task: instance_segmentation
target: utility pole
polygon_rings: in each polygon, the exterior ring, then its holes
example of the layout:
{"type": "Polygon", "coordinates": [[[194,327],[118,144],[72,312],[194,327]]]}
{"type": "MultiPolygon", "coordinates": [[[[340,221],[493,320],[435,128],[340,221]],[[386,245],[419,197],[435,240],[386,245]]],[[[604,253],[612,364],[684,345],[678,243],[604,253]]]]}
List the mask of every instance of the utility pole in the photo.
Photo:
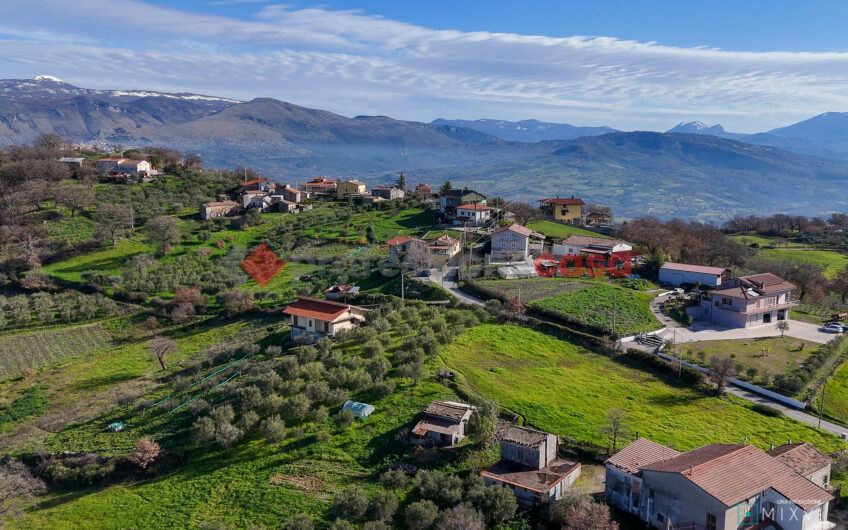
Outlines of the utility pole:
{"type": "Polygon", "coordinates": [[[820,408],[818,426],[819,430],[821,428],[821,424],[823,412],[823,408],[825,397],[826,384],[826,380],[825,380],[822,387],[822,395],[821,397],[820,408]]]}

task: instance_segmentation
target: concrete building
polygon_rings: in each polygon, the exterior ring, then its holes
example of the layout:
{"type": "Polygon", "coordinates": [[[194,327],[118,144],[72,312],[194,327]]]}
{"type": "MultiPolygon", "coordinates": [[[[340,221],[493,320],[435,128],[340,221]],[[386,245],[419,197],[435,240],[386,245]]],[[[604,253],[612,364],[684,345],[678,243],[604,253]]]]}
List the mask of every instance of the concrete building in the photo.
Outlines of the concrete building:
{"type": "Polygon", "coordinates": [[[299,186],[300,190],[308,193],[312,196],[322,196],[335,195],[336,187],[336,180],[323,177],[317,177],[299,186]]]}
{"type": "Polygon", "coordinates": [[[203,220],[233,215],[237,214],[239,211],[239,205],[236,201],[227,200],[223,201],[208,202],[201,205],[199,209],[200,218],[203,220]]]}
{"type": "Polygon", "coordinates": [[[366,193],[366,184],[354,179],[351,180],[342,181],[337,184],[337,198],[342,199],[351,196],[360,196],[366,193]]]}
{"type": "Polygon", "coordinates": [[[508,487],[512,489],[520,506],[529,507],[543,503],[549,503],[559,499],[564,490],[572,486],[579,476],[581,468],[580,464],[563,460],[558,458],[558,439],[556,435],[518,426],[511,426],[504,432],[500,441],[500,461],[481,472],[484,482],[490,486],[508,487]]]}
{"type": "Polygon", "coordinates": [[[340,331],[357,327],[365,320],[366,310],[362,308],[348,304],[306,297],[301,297],[285,309],[283,313],[291,316],[291,336],[293,340],[303,334],[310,334],[314,336],[333,336],[340,331]]]}
{"type": "MultiPolygon", "coordinates": [[[[504,227],[500,227],[491,233],[491,259],[494,261],[520,261],[525,260],[531,253],[531,240],[543,241],[545,236],[519,224],[515,223],[504,227]]],[[[541,250],[541,245],[537,245],[534,247],[538,254],[541,250]]]]}
{"type": "Polygon", "coordinates": [[[834,497],[823,488],[813,483],[780,460],[751,445],[711,444],[681,454],[643,439],[639,439],[606,461],[606,493],[608,502],[633,514],[655,528],[686,528],[710,530],[736,530],[742,528],[766,528],[770,525],[785,530],[829,530],[836,525],[827,521],[828,503],[834,497]]]}
{"type": "Polygon", "coordinates": [[[808,443],[789,443],[769,450],[768,454],[778,459],[815,484],[825,489],[831,488],[830,480],[831,476],[832,459],[808,443]]]}
{"type": "Polygon", "coordinates": [[[440,212],[449,217],[453,217],[456,213],[456,208],[465,204],[479,204],[486,207],[486,196],[468,188],[462,189],[453,189],[444,194],[439,197],[440,203],[440,212]]]}
{"type": "Polygon", "coordinates": [[[539,200],[540,206],[542,213],[551,217],[556,221],[571,224],[582,224],[583,215],[582,214],[582,208],[585,203],[581,198],[575,198],[573,194],[570,198],[561,198],[558,196],[554,198],[548,198],[539,200]]]}
{"type": "Polygon", "coordinates": [[[788,320],[790,308],[798,304],[790,299],[790,295],[795,286],[771,273],[765,273],[731,279],[717,288],[704,294],[700,304],[700,311],[692,316],[730,327],[745,328],[775,323],[781,320],[788,320]]]}
{"type": "Polygon", "coordinates": [[[405,196],[405,190],[392,186],[374,186],[371,190],[371,195],[375,196],[380,197],[386,200],[399,199],[403,199],[405,196]]]}
{"type": "Polygon", "coordinates": [[[685,264],[681,263],[667,262],[662,265],[659,271],[659,284],[677,287],[681,285],[693,285],[698,284],[704,287],[720,287],[722,283],[728,279],[730,271],[725,268],[685,264]]]}
{"type": "Polygon", "coordinates": [[[453,220],[453,224],[458,225],[468,224],[474,226],[482,224],[488,221],[491,216],[491,209],[485,205],[469,203],[458,206],[455,210],[455,215],[453,220]]]}
{"type": "Polygon", "coordinates": [[[432,401],[424,412],[424,416],[415,426],[412,433],[413,444],[430,444],[438,446],[453,446],[466,437],[467,424],[475,410],[469,405],[460,403],[437,401],[432,401]]]}

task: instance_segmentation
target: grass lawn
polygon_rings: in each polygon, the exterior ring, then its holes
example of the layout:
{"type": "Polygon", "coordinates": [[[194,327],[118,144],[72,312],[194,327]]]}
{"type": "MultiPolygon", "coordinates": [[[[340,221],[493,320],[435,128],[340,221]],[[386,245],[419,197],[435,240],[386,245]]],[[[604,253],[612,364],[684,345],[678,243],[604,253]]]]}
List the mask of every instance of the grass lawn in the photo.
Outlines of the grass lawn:
{"type": "Polygon", "coordinates": [[[779,244],[781,248],[800,248],[807,247],[807,244],[786,240],[778,240],[774,238],[753,234],[742,233],[728,236],[730,239],[747,246],[756,243],[761,247],[765,247],[779,244]]]}
{"type": "Polygon", "coordinates": [[[812,263],[823,268],[825,277],[831,279],[840,271],[845,269],[848,264],[848,256],[839,252],[827,250],[803,250],[790,248],[788,249],[763,249],[758,251],[757,256],[772,260],[787,260],[793,262],[801,262],[812,263]]]}
{"type": "MultiPolygon", "coordinates": [[[[827,380],[825,391],[825,396],[823,412],[827,416],[843,424],[848,425],[848,361],[839,367],[831,378],[827,380]]],[[[821,404],[821,390],[816,394],[815,403],[815,407],[817,411],[821,404]]]]}
{"type": "Polygon", "coordinates": [[[693,344],[684,344],[678,345],[678,350],[683,350],[684,359],[691,362],[695,362],[706,366],[709,362],[709,358],[713,355],[729,355],[738,363],[746,367],[755,367],[760,374],[767,371],[774,375],[782,373],[787,373],[797,368],[816,348],[818,344],[808,341],[786,337],[774,337],[772,338],[757,338],[742,340],[725,340],[703,341],[693,344]],[[700,357],[695,354],[699,351],[703,351],[705,355],[705,361],[700,361],[700,357]],[[767,353],[763,354],[763,348],[770,349],[767,353]]]}
{"type": "Polygon", "coordinates": [[[580,235],[604,238],[609,238],[610,236],[587,230],[582,229],[576,226],[568,225],[545,220],[533,220],[528,223],[528,227],[546,236],[565,239],[573,235],[580,235]]]}
{"type": "Polygon", "coordinates": [[[834,436],[783,416],[774,418],[755,413],[746,402],[728,396],[723,399],[708,396],[687,387],[670,385],[658,376],[593,353],[572,344],[532,330],[516,326],[481,325],[461,336],[442,353],[441,357],[446,365],[459,372],[461,381],[479,394],[524,417],[528,425],[562,435],[606,445],[608,443],[601,431],[607,410],[620,407],[627,413],[631,436],[639,435],[681,450],[688,450],[711,442],[744,443],[745,439],[766,449],[770,443],[781,444],[788,438],[812,443],[825,452],[843,448],[845,443],[834,436]]]}
{"type": "Polygon", "coordinates": [[[525,303],[565,292],[572,292],[591,287],[592,283],[579,281],[569,278],[540,278],[535,278],[508,280],[476,280],[475,284],[494,291],[507,298],[518,297],[525,303]]]}
{"type": "Polygon", "coordinates": [[[616,331],[621,334],[627,334],[658,329],[662,326],[654,317],[650,310],[652,295],[601,283],[595,283],[586,288],[567,291],[548,297],[535,300],[527,304],[528,307],[560,315],[567,319],[574,320],[589,325],[612,329],[614,312],[616,316],[616,331]]]}
{"type": "Polygon", "coordinates": [[[154,251],[149,245],[137,240],[125,239],[113,246],[109,244],[101,250],[73,257],[63,261],[49,264],[43,267],[42,271],[51,276],[73,283],[82,283],[82,273],[91,270],[97,270],[108,274],[119,275],[126,260],[135,254],[154,251]]]}

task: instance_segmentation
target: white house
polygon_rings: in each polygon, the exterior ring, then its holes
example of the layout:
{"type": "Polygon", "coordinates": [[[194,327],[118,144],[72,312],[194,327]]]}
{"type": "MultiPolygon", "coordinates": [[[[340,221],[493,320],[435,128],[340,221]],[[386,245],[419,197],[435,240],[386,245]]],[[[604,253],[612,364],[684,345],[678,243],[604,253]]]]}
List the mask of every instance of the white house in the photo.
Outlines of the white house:
{"type": "Polygon", "coordinates": [[[333,336],[340,331],[357,327],[365,320],[366,310],[360,307],[343,303],[306,297],[301,297],[285,309],[283,313],[291,316],[291,334],[292,340],[303,334],[311,334],[317,336],[333,336]]]}
{"type": "Polygon", "coordinates": [[[683,284],[695,285],[697,283],[702,286],[717,287],[721,285],[727,278],[730,270],[725,268],[685,264],[681,263],[668,262],[663,264],[659,271],[659,282],[664,285],[679,286],[683,284]]]}
{"type": "Polygon", "coordinates": [[[552,253],[556,256],[574,255],[592,253],[603,253],[608,254],[632,251],[632,244],[626,241],[617,239],[577,235],[572,235],[560,244],[554,244],[552,253]]]}
{"type": "Polygon", "coordinates": [[[731,327],[745,328],[774,323],[783,320],[788,320],[790,308],[796,306],[797,302],[792,301],[790,295],[795,286],[773,274],[765,273],[731,279],[714,290],[704,293],[700,303],[700,314],[693,316],[731,327]]]}
{"type": "Polygon", "coordinates": [[[540,240],[544,240],[545,236],[519,224],[516,223],[499,228],[492,232],[491,239],[491,258],[495,261],[521,261],[526,259],[531,253],[531,237],[540,240]]]}
{"type": "Polygon", "coordinates": [[[453,223],[456,225],[462,225],[466,223],[473,225],[479,225],[489,220],[491,215],[491,210],[489,207],[482,204],[467,203],[457,207],[453,223]]]}

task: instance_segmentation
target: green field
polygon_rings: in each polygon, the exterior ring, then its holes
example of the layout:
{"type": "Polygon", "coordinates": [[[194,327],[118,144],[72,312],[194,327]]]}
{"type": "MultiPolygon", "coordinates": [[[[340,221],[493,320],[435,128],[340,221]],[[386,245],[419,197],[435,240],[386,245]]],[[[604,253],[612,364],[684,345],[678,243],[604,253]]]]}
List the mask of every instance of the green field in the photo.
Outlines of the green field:
{"type": "Polygon", "coordinates": [[[654,317],[650,310],[652,295],[598,283],[594,283],[583,289],[572,290],[532,301],[526,305],[530,308],[539,310],[548,314],[559,315],[566,319],[606,329],[612,329],[613,321],[613,314],[615,314],[615,331],[620,334],[627,334],[658,329],[662,326],[654,317]]]}
{"type": "MultiPolygon", "coordinates": [[[[848,425],[848,362],[844,362],[836,371],[832,377],[827,380],[825,391],[825,396],[823,412],[829,417],[845,425],[848,425]]],[[[822,393],[820,389],[815,398],[815,409],[820,410],[822,393]]]]}
{"type": "Polygon", "coordinates": [[[831,279],[840,271],[844,270],[848,264],[848,256],[839,252],[827,250],[806,250],[789,248],[787,249],[762,249],[757,252],[757,257],[778,261],[783,260],[802,263],[811,263],[819,266],[823,268],[825,277],[831,279]]]}
{"type": "Polygon", "coordinates": [[[609,238],[610,236],[583,229],[579,227],[545,220],[533,220],[528,223],[528,227],[546,236],[560,239],[564,239],[574,235],[580,235],[604,238],[609,238]]]}
{"type": "Polygon", "coordinates": [[[711,355],[728,355],[745,368],[753,367],[761,374],[766,371],[773,375],[789,372],[798,368],[815,350],[818,344],[808,341],[786,337],[774,337],[770,338],[757,338],[742,340],[724,340],[702,341],[692,344],[678,344],[678,353],[682,350],[685,360],[707,366],[711,355]],[[704,352],[704,361],[697,355],[698,351],[704,352]],[[769,350],[764,352],[764,348],[769,350]]]}
{"type": "Polygon", "coordinates": [[[108,274],[119,275],[126,260],[138,253],[152,253],[152,247],[138,240],[125,239],[120,241],[115,245],[108,244],[103,249],[73,257],[66,260],[49,264],[43,267],[42,272],[69,282],[82,283],[82,274],[87,271],[94,270],[100,271],[108,274]]]}
{"type": "Polygon", "coordinates": [[[51,329],[30,333],[22,333],[0,337],[0,381],[16,376],[26,369],[35,369],[107,347],[111,341],[111,337],[105,332],[100,324],[86,325],[51,329]]]}
{"type": "Polygon", "coordinates": [[[808,441],[824,451],[831,451],[845,446],[838,438],[786,417],[768,417],[753,411],[747,403],[731,397],[719,399],[686,387],[669,385],[660,377],[587,351],[572,344],[532,330],[515,326],[481,325],[463,335],[445,351],[442,357],[446,365],[458,371],[471,389],[490,399],[497,400],[501,406],[522,416],[531,426],[566,436],[605,445],[607,441],[601,431],[606,411],[612,408],[621,408],[627,413],[632,437],[638,430],[640,436],[685,450],[709,443],[744,443],[745,439],[765,449],[771,443],[780,444],[791,438],[795,441],[808,441]]]}
{"type": "Polygon", "coordinates": [[[508,280],[477,280],[473,283],[486,289],[490,289],[501,297],[507,298],[520,297],[521,302],[526,303],[565,292],[571,292],[592,287],[591,283],[578,281],[568,278],[541,278],[535,278],[508,280]]]}

